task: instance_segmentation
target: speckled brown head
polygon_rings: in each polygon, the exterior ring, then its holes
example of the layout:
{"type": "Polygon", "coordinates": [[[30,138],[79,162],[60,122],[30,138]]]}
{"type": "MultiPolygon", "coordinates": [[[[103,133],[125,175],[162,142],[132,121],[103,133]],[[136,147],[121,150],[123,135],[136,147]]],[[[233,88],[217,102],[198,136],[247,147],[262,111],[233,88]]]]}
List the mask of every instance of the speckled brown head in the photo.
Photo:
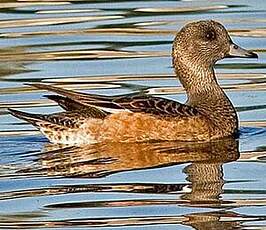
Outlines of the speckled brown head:
{"type": "Polygon", "coordinates": [[[209,67],[213,66],[215,62],[226,57],[242,57],[253,58],[257,57],[257,54],[243,49],[233,43],[227,31],[222,24],[215,21],[209,20],[204,21],[199,21],[190,23],[183,27],[177,34],[174,41],[173,46],[172,54],[174,67],[180,63],[178,62],[188,62],[192,65],[200,65],[204,67],[209,67]]]}
{"type": "Polygon", "coordinates": [[[216,80],[213,70],[214,63],[226,57],[258,58],[257,54],[242,48],[233,43],[227,31],[222,24],[211,20],[204,21],[199,21],[190,23],[184,26],[177,34],[174,40],[172,52],[173,64],[176,73],[187,92],[190,102],[193,94],[194,99],[201,99],[198,95],[203,93],[207,95],[209,92],[215,93],[214,86],[218,86],[216,80]]]}

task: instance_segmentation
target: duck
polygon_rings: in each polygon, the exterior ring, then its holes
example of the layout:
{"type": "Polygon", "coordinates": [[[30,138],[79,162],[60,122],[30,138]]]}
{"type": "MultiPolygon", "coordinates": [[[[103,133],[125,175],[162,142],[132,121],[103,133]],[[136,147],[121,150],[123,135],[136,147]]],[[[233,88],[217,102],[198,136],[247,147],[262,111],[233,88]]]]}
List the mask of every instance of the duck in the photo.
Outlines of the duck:
{"type": "Polygon", "coordinates": [[[83,145],[104,142],[135,142],[158,141],[209,141],[226,137],[238,135],[238,118],[234,106],[218,83],[214,69],[215,62],[225,58],[258,58],[258,55],[235,44],[222,24],[212,20],[202,20],[187,24],[177,32],[172,45],[172,63],[176,76],[180,81],[187,95],[187,101],[183,103],[160,97],[144,94],[109,96],[91,94],[65,89],[61,87],[43,83],[33,83],[29,85],[38,89],[52,91],[53,95],[45,95],[49,99],[54,101],[65,111],[51,114],[34,114],[8,108],[9,112],[14,116],[30,123],[41,131],[52,143],[72,145],[83,145]]]}

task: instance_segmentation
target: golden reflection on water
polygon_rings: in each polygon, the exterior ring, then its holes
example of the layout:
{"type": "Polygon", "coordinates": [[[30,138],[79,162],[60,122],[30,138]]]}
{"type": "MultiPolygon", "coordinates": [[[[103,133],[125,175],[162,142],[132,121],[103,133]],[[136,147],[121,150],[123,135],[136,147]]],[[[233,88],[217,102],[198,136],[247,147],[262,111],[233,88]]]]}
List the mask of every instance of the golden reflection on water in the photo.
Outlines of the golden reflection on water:
{"type": "Polygon", "coordinates": [[[160,167],[167,165],[190,162],[223,162],[223,163],[237,159],[238,157],[237,141],[233,139],[226,139],[220,141],[204,143],[176,142],[119,143],[102,143],[81,147],[69,147],[50,150],[52,148],[56,148],[56,145],[47,145],[46,149],[48,149],[41,154],[40,161],[45,171],[47,169],[48,175],[53,173],[53,169],[55,169],[54,174],[67,176],[82,175],[96,176],[107,173],[108,174],[127,170],[160,167]],[[59,165],[62,169],[66,168],[66,171],[57,171],[59,165]],[[78,162],[88,162],[88,164],[84,164],[79,165],[78,162]],[[91,160],[93,164],[89,164],[91,160]]]}
{"type": "Polygon", "coordinates": [[[206,11],[214,10],[225,9],[229,7],[225,5],[216,5],[214,6],[204,6],[186,7],[168,8],[140,8],[133,10],[137,12],[154,13],[180,13],[189,12],[206,11]]]}
{"type": "Polygon", "coordinates": [[[70,51],[65,50],[65,51],[40,52],[18,52],[14,55],[7,53],[1,54],[0,50],[0,60],[7,61],[37,61],[60,60],[65,60],[86,59],[104,59],[129,58],[152,57],[157,57],[168,56],[168,54],[164,52],[139,52],[119,51],[97,50],[68,50],[70,51]]]}
{"type": "MultiPolygon", "coordinates": [[[[100,192],[166,193],[179,192],[185,192],[180,201],[176,200],[171,201],[163,200],[149,200],[126,202],[121,201],[117,202],[112,202],[98,203],[98,206],[116,206],[165,204],[177,203],[204,206],[204,204],[213,205],[220,205],[220,195],[224,184],[222,170],[222,164],[232,161],[237,160],[239,156],[238,145],[238,141],[231,139],[224,140],[211,143],[200,143],[196,144],[177,142],[132,143],[126,143],[96,144],[83,147],[64,147],[57,145],[47,145],[44,150],[38,157],[38,164],[27,169],[22,170],[18,173],[52,176],[77,177],[90,178],[104,177],[116,173],[124,171],[140,170],[152,168],[164,167],[177,164],[192,163],[183,170],[187,175],[189,184],[170,184],[166,185],[162,184],[140,184],[88,185],[83,188],[66,188],[46,190],[46,192],[38,191],[15,192],[9,195],[11,199],[28,196],[59,194],[66,193],[91,191],[100,192]],[[190,192],[183,191],[184,188],[190,192]]],[[[53,208],[68,207],[67,203],[56,205],[50,205],[46,207],[53,208]]],[[[7,198],[8,194],[2,194],[2,198],[7,198]]],[[[92,204],[87,204],[88,208],[92,204]]]]}
{"type": "MultiPolygon", "coordinates": [[[[78,220],[72,219],[67,219],[60,221],[35,221],[33,222],[25,220],[22,220],[15,216],[12,220],[4,221],[2,226],[9,226],[13,229],[20,229],[43,228],[61,228],[82,227],[80,228],[89,227],[132,227],[154,225],[162,225],[166,224],[171,225],[176,225],[177,227],[181,224],[189,226],[199,230],[206,230],[213,229],[217,230],[234,229],[246,229],[241,227],[243,221],[248,222],[264,220],[260,218],[252,216],[244,215],[239,215],[233,212],[227,211],[229,212],[206,212],[198,213],[187,215],[183,217],[179,216],[142,217],[131,217],[125,218],[121,217],[115,218],[93,218],[95,219],[83,218],[78,220]]],[[[40,215],[39,213],[36,215],[40,215]]]]}
{"type": "Polygon", "coordinates": [[[25,0],[17,0],[19,1],[13,0],[15,1],[7,0],[3,0],[0,4],[0,9],[14,8],[21,7],[36,6],[40,5],[42,6],[49,5],[47,6],[51,5],[51,2],[53,2],[53,5],[63,5],[70,4],[70,2],[68,1],[57,1],[59,0],[53,1],[49,0],[47,1],[37,0],[39,1],[25,0]]]}
{"type": "MultiPolygon", "coordinates": [[[[162,30],[145,28],[146,25],[143,23],[141,24],[136,24],[137,28],[118,28],[120,27],[106,28],[102,29],[100,28],[77,30],[74,29],[72,30],[37,31],[31,32],[15,32],[1,33],[0,38],[12,38],[40,36],[48,36],[57,35],[59,36],[79,34],[96,35],[102,35],[106,34],[111,35],[132,35],[139,36],[150,35],[154,36],[163,35],[172,35],[176,34],[176,30],[172,30],[166,29],[162,30]]],[[[262,38],[266,36],[265,30],[263,27],[258,29],[251,29],[247,30],[241,29],[228,30],[231,36],[248,37],[260,37],[262,38]]],[[[108,17],[106,16],[101,18],[92,18],[88,19],[84,18],[83,20],[77,18],[75,22],[82,22],[92,20],[102,20],[115,19],[119,19],[119,16],[110,16],[108,17]]],[[[27,22],[30,27],[38,23],[40,25],[44,23],[48,24],[46,25],[53,24],[52,21],[48,21],[43,20],[39,22],[33,22],[29,21],[27,22]]],[[[67,23],[67,21],[71,22],[71,20],[75,23],[74,19],[66,19],[62,19],[60,23],[67,23]]],[[[9,27],[7,23],[3,22],[0,26],[5,27],[9,27]]],[[[168,25],[173,24],[170,22],[163,23],[168,25]]],[[[13,21],[16,24],[20,25],[20,22],[13,21]]],[[[151,25],[152,27],[154,23],[151,23],[151,25]]],[[[59,20],[57,24],[60,24],[59,20]]],[[[150,23],[145,23],[149,25],[150,23]]]]}
{"type": "Polygon", "coordinates": [[[56,25],[60,24],[71,23],[78,23],[92,21],[106,20],[113,19],[120,19],[123,17],[121,16],[84,16],[82,17],[77,17],[51,18],[30,19],[11,20],[5,21],[0,21],[0,29],[3,28],[21,27],[34,26],[56,25]]]}

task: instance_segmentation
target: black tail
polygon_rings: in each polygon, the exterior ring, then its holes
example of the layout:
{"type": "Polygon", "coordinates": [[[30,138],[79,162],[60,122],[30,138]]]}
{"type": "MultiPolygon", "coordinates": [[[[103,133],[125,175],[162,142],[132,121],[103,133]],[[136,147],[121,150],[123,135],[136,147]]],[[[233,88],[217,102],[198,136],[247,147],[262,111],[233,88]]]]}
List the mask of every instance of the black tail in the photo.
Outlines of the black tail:
{"type": "Polygon", "coordinates": [[[41,121],[41,116],[37,114],[33,114],[20,111],[8,108],[9,113],[16,117],[20,119],[25,120],[29,122],[34,125],[38,122],[41,121]]]}
{"type": "Polygon", "coordinates": [[[59,107],[60,105],[64,110],[69,111],[80,110],[87,109],[87,106],[83,105],[83,104],[73,100],[67,97],[56,95],[45,95],[43,96],[58,103],[59,107]]]}

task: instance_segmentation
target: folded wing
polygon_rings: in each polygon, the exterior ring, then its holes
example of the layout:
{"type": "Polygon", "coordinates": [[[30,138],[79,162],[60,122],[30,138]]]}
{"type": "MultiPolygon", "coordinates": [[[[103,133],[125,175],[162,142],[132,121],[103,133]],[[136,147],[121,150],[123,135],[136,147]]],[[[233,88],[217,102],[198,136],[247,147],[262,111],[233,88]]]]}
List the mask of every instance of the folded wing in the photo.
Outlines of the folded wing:
{"type": "Polygon", "coordinates": [[[154,115],[176,117],[190,116],[194,116],[198,114],[197,110],[194,108],[184,104],[178,102],[163,98],[155,97],[148,95],[136,95],[114,96],[105,96],[83,93],[68,90],[50,85],[44,84],[30,84],[30,85],[39,89],[42,89],[54,92],[63,96],[52,95],[46,96],[50,99],[55,101],[62,107],[66,110],[70,110],[85,109],[88,107],[97,107],[100,111],[109,110],[127,110],[132,112],[136,112],[149,113],[154,115]]]}

